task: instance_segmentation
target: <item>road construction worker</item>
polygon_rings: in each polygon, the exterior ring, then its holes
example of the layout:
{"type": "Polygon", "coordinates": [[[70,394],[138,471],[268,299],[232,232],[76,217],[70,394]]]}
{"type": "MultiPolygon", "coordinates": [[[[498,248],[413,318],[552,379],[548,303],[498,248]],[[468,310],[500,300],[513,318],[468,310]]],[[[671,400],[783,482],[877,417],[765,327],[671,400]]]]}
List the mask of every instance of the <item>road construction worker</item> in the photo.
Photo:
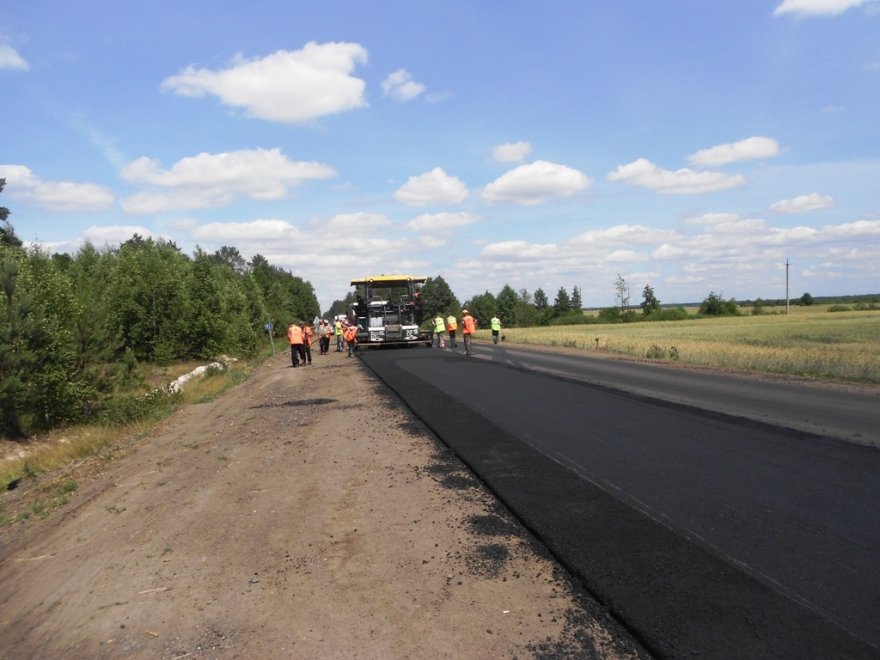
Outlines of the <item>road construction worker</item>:
{"type": "Polygon", "coordinates": [[[307,359],[307,364],[311,365],[312,361],[311,350],[311,346],[314,340],[314,332],[310,324],[303,322],[301,326],[303,333],[303,342],[305,355],[307,359]]]}
{"type": "Polygon", "coordinates": [[[463,328],[462,333],[467,356],[472,355],[471,345],[472,341],[472,336],[476,329],[476,320],[472,317],[467,309],[463,309],[462,312],[463,316],[462,321],[463,328]]]}
{"type": "Polygon", "coordinates": [[[287,332],[288,339],[290,344],[292,367],[297,367],[300,362],[305,363],[304,335],[301,326],[294,322],[289,325],[287,332]]]}
{"type": "Polygon", "coordinates": [[[334,333],[336,337],[336,352],[342,352],[343,348],[344,334],[344,330],[342,322],[340,319],[337,319],[334,324],[334,333]]]}
{"type": "MultiPolygon", "coordinates": [[[[437,341],[437,348],[444,348],[445,344],[443,339],[443,335],[445,331],[445,323],[441,315],[438,313],[433,320],[433,333],[437,341]]],[[[433,337],[432,339],[432,347],[433,345],[433,337]]]]}
{"type": "Polygon", "coordinates": [[[352,357],[357,345],[357,337],[358,327],[356,324],[348,323],[345,327],[344,334],[344,338],[348,346],[348,357],[352,357]]]}
{"type": "Polygon", "coordinates": [[[456,317],[451,313],[446,320],[446,327],[449,337],[450,342],[450,346],[453,348],[457,347],[456,336],[458,325],[456,317]]]}
{"type": "Polygon", "coordinates": [[[493,343],[497,345],[502,327],[501,320],[495,314],[490,321],[491,332],[492,332],[493,343]]]}
{"type": "Polygon", "coordinates": [[[319,332],[319,340],[320,354],[325,355],[329,353],[330,338],[333,334],[333,330],[326,319],[322,319],[320,323],[319,332]]]}

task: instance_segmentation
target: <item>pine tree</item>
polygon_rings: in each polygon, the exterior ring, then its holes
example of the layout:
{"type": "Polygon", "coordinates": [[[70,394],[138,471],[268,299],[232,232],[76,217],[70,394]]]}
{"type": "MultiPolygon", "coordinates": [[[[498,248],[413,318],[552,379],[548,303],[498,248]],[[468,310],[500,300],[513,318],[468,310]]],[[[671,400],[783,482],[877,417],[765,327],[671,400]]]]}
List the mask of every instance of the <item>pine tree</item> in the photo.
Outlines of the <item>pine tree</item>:
{"type": "Polygon", "coordinates": [[[548,307],[549,303],[546,293],[541,288],[537,288],[534,293],[534,304],[536,309],[540,312],[542,312],[548,307]]]}
{"type": "Polygon", "coordinates": [[[560,287],[554,302],[554,314],[557,316],[564,314],[571,309],[571,300],[567,291],[564,287],[560,287]]]}
{"type": "Polygon", "coordinates": [[[578,286],[574,286],[572,291],[571,300],[571,311],[582,312],[583,308],[583,304],[581,291],[578,286]]]}

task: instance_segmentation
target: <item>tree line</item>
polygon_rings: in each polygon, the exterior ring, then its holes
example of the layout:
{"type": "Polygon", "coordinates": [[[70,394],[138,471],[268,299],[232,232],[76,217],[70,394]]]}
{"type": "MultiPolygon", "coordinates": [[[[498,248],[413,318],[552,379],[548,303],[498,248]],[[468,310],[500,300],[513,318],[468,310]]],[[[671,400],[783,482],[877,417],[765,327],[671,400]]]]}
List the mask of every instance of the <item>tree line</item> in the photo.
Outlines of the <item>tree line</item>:
{"type": "MultiPolygon", "coordinates": [[[[271,321],[280,335],[293,320],[310,320],[320,312],[312,284],[275,266],[258,254],[247,263],[235,247],[224,247],[211,254],[198,248],[192,256],[185,255],[173,242],[136,235],[116,248],[99,249],[87,242],[74,254],[50,254],[38,248],[25,248],[8,221],[9,209],[0,208],[0,286],[4,295],[0,308],[0,435],[21,438],[33,432],[70,423],[98,420],[107,415],[119,393],[136,389],[142,377],[137,365],[142,362],[163,363],[187,359],[214,359],[220,355],[247,356],[256,354],[265,335],[264,324],[271,321]]],[[[0,193],[6,182],[0,178],[0,193]]]]}
{"type": "MultiPolygon", "coordinates": [[[[490,319],[497,315],[504,327],[523,327],[593,323],[625,322],[650,318],[656,320],[677,318],[681,313],[688,314],[685,310],[677,311],[663,310],[650,285],[645,286],[641,306],[642,313],[637,315],[630,305],[629,286],[620,275],[614,285],[617,292],[617,305],[600,311],[598,317],[585,315],[582,291],[577,285],[573,286],[570,293],[566,287],[560,287],[552,301],[541,287],[530,292],[525,288],[515,290],[506,283],[497,294],[487,291],[460,302],[441,274],[428,279],[420,290],[425,312],[425,324],[430,325],[429,319],[438,314],[460,316],[462,309],[468,309],[481,327],[488,327],[490,319]]],[[[334,301],[326,313],[327,317],[347,313],[355,301],[354,293],[340,300],[334,301]]]]}
{"type": "MultiPolygon", "coordinates": [[[[481,327],[488,327],[490,319],[497,315],[505,328],[556,325],[623,323],[646,321],[670,321],[694,318],[682,305],[662,306],[651,284],[645,284],[638,304],[632,303],[630,285],[619,273],[612,284],[615,295],[615,305],[599,309],[596,315],[585,315],[581,288],[573,286],[570,293],[564,286],[559,288],[551,302],[544,290],[539,288],[531,292],[524,288],[517,291],[506,283],[497,294],[486,291],[463,302],[459,300],[441,275],[428,279],[421,290],[425,313],[425,325],[429,327],[431,318],[438,314],[460,316],[462,309],[468,309],[481,327]]],[[[733,298],[725,299],[722,294],[712,291],[701,301],[696,315],[700,317],[731,316],[740,315],[743,305],[753,306],[752,314],[761,314],[763,306],[773,303],[759,300],[753,303],[739,303],[733,298]]],[[[355,302],[354,292],[344,298],[333,302],[325,315],[346,314],[355,302]]],[[[806,292],[795,304],[812,305],[813,297],[806,292]]]]}

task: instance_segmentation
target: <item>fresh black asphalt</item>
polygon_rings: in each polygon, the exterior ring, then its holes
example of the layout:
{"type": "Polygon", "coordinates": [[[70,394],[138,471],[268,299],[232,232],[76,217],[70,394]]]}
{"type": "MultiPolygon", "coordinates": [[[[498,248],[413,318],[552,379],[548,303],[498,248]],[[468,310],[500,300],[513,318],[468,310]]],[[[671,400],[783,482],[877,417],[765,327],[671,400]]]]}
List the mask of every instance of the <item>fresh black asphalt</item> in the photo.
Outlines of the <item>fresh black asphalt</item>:
{"type": "Polygon", "coordinates": [[[880,514],[880,450],[685,407],[592,384],[447,351],[415,349],[361,352],[361,359],[487,484],[578,580],[652,652],[661,657],[763,658],[880,657],[880,514]]]}

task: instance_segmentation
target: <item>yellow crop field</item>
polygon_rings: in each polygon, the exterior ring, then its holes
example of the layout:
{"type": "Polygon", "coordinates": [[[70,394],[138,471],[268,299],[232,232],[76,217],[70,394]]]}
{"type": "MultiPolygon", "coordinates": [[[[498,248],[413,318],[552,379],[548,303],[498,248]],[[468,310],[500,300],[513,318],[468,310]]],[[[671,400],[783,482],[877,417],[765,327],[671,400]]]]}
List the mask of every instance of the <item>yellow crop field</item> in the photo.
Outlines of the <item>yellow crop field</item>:
{"type": "Polygon", "coordinates": [[[637,357],[679,362],[688,364],[765,373],[793,375],[832,380],[874,383],[880,383],[880,311],[829,312],[827,306],[792,307],[789,315],[781,313],[714,318],[697,318],[680,321],[579,325],[505,329],[506,340],[518,343],[569,347],[637,357]]]}

